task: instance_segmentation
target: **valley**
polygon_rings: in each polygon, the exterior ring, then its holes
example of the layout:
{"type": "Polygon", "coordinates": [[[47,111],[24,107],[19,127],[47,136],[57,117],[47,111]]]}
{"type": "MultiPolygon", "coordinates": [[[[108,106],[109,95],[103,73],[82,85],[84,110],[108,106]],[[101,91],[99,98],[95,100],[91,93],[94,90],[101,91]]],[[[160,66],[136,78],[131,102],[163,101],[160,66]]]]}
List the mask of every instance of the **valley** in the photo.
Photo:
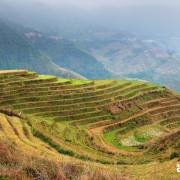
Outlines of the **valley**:
{"type": "Polygon", "coordinates": [[[94,57],[83,50],[79,48],[69,40],[58,36],[54,36],[39,32],[33,29],[24,27],[5,20],[0,20],[0,69],[19,69],[23,68],[27,69],[31,71],[36,71],[43,74],[52,74],[58,76],[69,78],[88,79],[101,79],[110,77],[111,73],[106,70],[101,63],[97,61],[94,57]]]}
{"type": "Polygon", "coordinates": [[[120,79],[123,77],[127,79],[136,79],[145,80],[154,83],[159,83],[169,87],[170,88],[175,90],[179,90],[180,79],[179,74],[180,60],[179,54],[174,50],[172,45],[171,48],[165,44],[168,44],[163,42],[159,40],[138,38],[137,36],[126,33],[119,33],[113,32],[109,33],[104,31],[92,34],[87,40],[82,38],[75,41],[81,47],[83,47],[99,61],[104,65],[106,69],[112,73],[113,78],[120,79]]]}

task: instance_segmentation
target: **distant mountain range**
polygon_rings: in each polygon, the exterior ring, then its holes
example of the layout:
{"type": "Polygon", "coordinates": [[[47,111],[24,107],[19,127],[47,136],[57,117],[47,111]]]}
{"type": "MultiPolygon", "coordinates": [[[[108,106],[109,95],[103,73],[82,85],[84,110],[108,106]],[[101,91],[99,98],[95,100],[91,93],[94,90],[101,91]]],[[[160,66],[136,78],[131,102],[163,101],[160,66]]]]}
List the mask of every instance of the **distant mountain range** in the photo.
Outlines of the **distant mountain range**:
{"type": "Polygon", "coordinates": [[[173,51],[174,51],[180,55],[180,37],[172,37],[168,38],[167,41],[166,39],[164,43],[165,43],[167,47],[173,51]]]}
{"type": "Polygon", "coordinates": [[[77,47],[71,42],[67,40],[57,36],[49,35],[44,34],[28,28],[23,27],[19,25],[1,20],[0,21],[0,69],[24,68],[41,73],[52,74],[64,77],[83,78],[90,78],[92,79],[105,78],[111,75],[103,66],[100,62],[99,62],[92,56],[77,47]]]}
{"type": "Polygon", "coordinates": [[[116,74],[124,77],[142,79],[147,80],[153,82],[160,83],[175,89],[180,90],[180,57],[178,54],[167,47],[166,44],[153,40],[149,40],[139,39],[134,36],[126,34],[107,33],[100,32],[102,33],[97,33],[92,36],[91,39],[85,40],[86,39],[77,40],[76,43],[83,47],[86,47],[92,55],[102,63],[103,63],[108,70],[116,74]]]}
{"type": "MultiPolygon", "coordinates": [[[[79,35],[69,39],[67,39],[60,35],[55,33],[45,33],[18,25],[8,21],[4,21],[0,20],[0,69],[22,68],[47,74],[53,74],[64,77],[98,79],[110,79],[114,78],[119,79],[125,78],[140,79],[163,84],[173,89],[180,90],[180,56],[178,52],[168,46],[168,42],[161,42],[153,40],[140,39],[133,35],[126,33],[119,33],[101,29],[94,29],[81,36],[79,35]]],[[[175,44],[178,48],[178,39],[171,39],[172,44],[175,44]]]]}

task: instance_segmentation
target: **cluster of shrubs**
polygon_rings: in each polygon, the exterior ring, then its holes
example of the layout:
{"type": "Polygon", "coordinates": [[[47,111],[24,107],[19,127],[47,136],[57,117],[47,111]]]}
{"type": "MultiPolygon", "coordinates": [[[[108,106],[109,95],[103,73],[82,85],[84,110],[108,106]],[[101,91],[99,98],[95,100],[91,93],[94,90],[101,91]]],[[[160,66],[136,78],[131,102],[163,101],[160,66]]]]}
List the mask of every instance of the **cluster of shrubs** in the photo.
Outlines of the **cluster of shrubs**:
{"type": "Polygon", "coordinates": [[[170,159],[174,159],[175,158],[180,157],[180,153],[175,151],[173,151],[170,155],[170,159]]]}
{"type": "Polygon", "coordinates": [[[55,143],[52,139],[44,135],[40,132],[37,130],[33,129],[33,135],[39,138],[43,141],[45,142],[58,151],[59,153],[71,156],[75,156],[74,152],[70,150],[66,150],[60,146],[61,145],[55,143]]]}
{"type": "Polygon", "coordinates": [[[111,171],[104,168],[96,168],[90,165],[79,162],[70,161],[66,162],[67,161],[60,162],[49,159],[48,157],[45,159],[41,157],[31,156],[27,156],[21,152],[20,152],[8,145],[0,142],[0,180],[7,180],[11,179],[16,180],[25,180],[32,179],[47,180],[45,179],[54,180],[72,180],[70,179],[79,180],[107,180],[111,179],[116,180],[120,180],[118,179],[124,180],[126,176],[126,173],[120,172],[111,171]]]}

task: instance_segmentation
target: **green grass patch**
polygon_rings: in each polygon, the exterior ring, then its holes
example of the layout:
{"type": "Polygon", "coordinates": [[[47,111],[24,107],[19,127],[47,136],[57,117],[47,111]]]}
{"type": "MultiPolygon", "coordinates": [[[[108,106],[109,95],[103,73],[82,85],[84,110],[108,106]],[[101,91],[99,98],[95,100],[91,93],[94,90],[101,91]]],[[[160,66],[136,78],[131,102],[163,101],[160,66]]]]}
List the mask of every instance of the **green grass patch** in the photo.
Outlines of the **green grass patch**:
{"type": "Polygon", "coordinates": [[[75,155],[73,151],[62,148],[60,145],[55,143],[51,138],[44,135],[39,131],[35,129],[33,129],[33,134],[36,138],[37,137],[43,141],[48,144],[53,148],[57,150],[59,153],[71,156],[74,156],[75,155]]]}
{"type": "Polygon", "coordinates": [[[104,134],[104,138],[106,142],[107,143],[112,144],[114,146],[124,150],[131,151],[135,151],[138,149],[134,147],[125,146],[120,142],[121,141],[117,139],[116,135],[119,131],[119,129],[114,129],[116,130],[113,130],[104,134]]]}

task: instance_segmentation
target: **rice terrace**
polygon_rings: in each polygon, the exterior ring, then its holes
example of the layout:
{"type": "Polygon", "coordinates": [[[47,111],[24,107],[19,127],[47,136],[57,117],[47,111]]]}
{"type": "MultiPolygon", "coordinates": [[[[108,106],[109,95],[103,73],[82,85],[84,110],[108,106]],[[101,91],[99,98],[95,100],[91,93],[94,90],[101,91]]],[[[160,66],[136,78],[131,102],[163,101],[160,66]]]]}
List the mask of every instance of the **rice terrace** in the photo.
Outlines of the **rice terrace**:
{"type": "Polygon", "coordinates": [[[124,180],[129,179],[176,180],[180,179],[180,174],[176,170],[176,165],[180,163],[180,96],[178,92],[174,92],[167,88],[156,84],[152,84],[144,81],[128,80],[84,80],[61,78],[50,75],[40,75],[35,72],[31,72],[24,70],[5,70],[0,72],[0,179],[83,179],[81,180],[92,179],[98,180],[105,179],[117,179],[124,180]]]}

